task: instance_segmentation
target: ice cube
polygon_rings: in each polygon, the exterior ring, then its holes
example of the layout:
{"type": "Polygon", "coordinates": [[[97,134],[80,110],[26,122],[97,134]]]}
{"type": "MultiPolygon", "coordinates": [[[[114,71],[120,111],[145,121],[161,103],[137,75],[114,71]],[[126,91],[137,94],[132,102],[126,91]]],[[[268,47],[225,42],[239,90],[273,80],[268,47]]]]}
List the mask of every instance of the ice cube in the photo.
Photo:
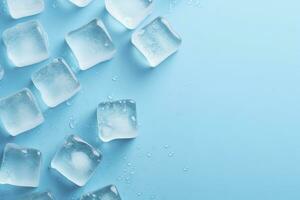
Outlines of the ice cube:
{"type": "Polygon", "coordinates": [[[175,33],[170,24],[166,19],[162,17],[158,17],[149,24],[143,28],[135,32],[132,36],[132,42],[135,47],[145,56],[148,61],[151,67],[155,67],[158,65],[170,56],[176,52],[181,44],[181,39],[179,35],[175,33]]]}
{"type": "Polygon", "coordinates": [[[2,80],[4,76],[5,72],[4,69],[2,65],[0,65],[0,80],[2,80]]]}
{"type": "Polygon", "coordinates": [[[14,65],[18,67],[22,67],[38,63],[44,60],[48,59],[49,55],[48,50],[48,41],[47,34],[44,30],[41,24],[37,21],[28,21],[26,22],[20,23],[10,28],[6,29],[3,33],[3,40],[6,47],[8,57],[14,65]]]}
{"type": "Polygon", "coordinates": [[[66,62],[63,59],[59,58],[55,59],[49,64],[32,74],[32,80],[35,86],[39,91],[45,103],[50,107],[54,107],[63,102],[69,99],[77,93],[80,89],[80,84],[72,71],[66,62]]]}
{"type": "Polygon", "coordinates": [[[130,29],[134,29],[148,16],[152,13],[153,9],[153,0],[126,0],[128,1],[120,0],[105,0],[105,5],[108,12],[116,19],[123,24],[126,28],[130,29]]]}
{"type": "Polygon", "coordinates": [[[99,164],[102,156],[100,152],[79,137],[75,135],[70,135],[66,140],[64,144],[58,151],[54,157],[51,162],[51,168],[55,169],[69,180],[79,186],[84,186],[89,180],[99,164]]]}
{"type": "Polygon", "coordinates": [[[29,89],[26,88],[10,96],[0,99],[0,119],[3,126],[10,135],[15,136],[19,134],[34,128],[43,123],[44,119],[43,115],[33,95],[29,89]]]}
{"type": "Polygon", "coordinates": [[[120,100],[118,101],[112,101],[100,103],[97,110],[97,115],[99,135],[100,139],[105,142],[108,142],[115,139],[126,139],[133,138],[137,137],[137,124],[136,107],[136,103],[132,100],[120,100]]]}
{"type": "Polygon", "coordinates": [[[105,187],[93,192],[89,193],[86,194],[82,196],[80,200],[121,200],[121,198],[117,189],[115,185],[109,185],[105,187]]]}
{"type": "Polygon", "coordinates": [[[5,145],[2,161],[0,171],[0,184],[8,184],[16,186],[31,187],[38,187],[39,183],[40,176],[41,160],[41,152],[38,150],[30,148],[24,148],[12,143],[9,143],[5,145]]]}
{"type": "Polygon", "coordinates": [[[54,200],[54,199],[53,195],[49,192],[44,192],[40,193],[33,193],[22,198],[22,200],[54,200]]]}
{"type": "Polygon", "coordinates": [[[71,2],[77,6],[80,7],[84,7],[91,3],[93,1],[91,0],[70,0],[70,2],[71,2]]]}
{"type": "Polygon", "coordinates": [[[101,20],[96,19],[80,28],[69,33],[66,37],[66,41],[76,58],[78,62],[79,66],[81,70],[85,70],[97,64],[111,59],[114,55],[116,51],[115,47],[109,34],[105,27],[105,26],[101,20]]]}
{"type": "Polygon", "coordinates": [[[44,0],[7,0],[7,4],[8,10],[12,18],[16,19],[24,17],[29,16],[35,15],[40,13],[43,12],[44,8],[44,0]]]}

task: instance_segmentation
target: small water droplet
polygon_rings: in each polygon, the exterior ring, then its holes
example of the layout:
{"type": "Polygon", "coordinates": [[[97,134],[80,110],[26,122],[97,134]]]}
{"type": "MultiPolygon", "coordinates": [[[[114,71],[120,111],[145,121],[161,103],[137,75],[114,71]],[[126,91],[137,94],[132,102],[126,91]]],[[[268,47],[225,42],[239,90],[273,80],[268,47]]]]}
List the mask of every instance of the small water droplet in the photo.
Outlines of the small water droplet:
{"type": "Polygon", "coordinates": [[[118,80],[118,76],[113,76],[112,78],[112,82],[113,80],[114,82],[118,80]]]}
{"type": "Polygon", "coordinates": [[[149,158],[153,157],[152,156],[152,155],[149,151],[147,154],[148,159],[149,158]]]}
{"type": "Polygon", "coordinates": [[[73,128],[74,130],[76,122],[74,118],[72,116],[69,121],[69,126],[72,130],[73,128]]]}
{"type": "Polygon", "coordinates": [[[169,152],[168,155],[169,157],[173,157],[174,156],[174,152],[169,152]]]}

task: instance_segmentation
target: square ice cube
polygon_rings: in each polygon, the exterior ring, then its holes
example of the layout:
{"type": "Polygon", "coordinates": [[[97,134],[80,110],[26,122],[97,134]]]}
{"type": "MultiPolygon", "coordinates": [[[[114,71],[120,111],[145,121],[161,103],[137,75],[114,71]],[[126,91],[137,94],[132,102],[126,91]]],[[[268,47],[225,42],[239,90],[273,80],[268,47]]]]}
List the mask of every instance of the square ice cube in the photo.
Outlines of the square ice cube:
{"type": "Polygon", "coordinates": [[[175,33],[168,21],[162,17],[158,17],[149,24],[143,28],[135,32],[132,36],[132,42],[135,47],[142,53],[149,62],[150,66],[155,67],[177,51],[182,41],[179,35],[175,33]]]}
{"type": "Polygon", "coordinates": [[[10,135],[15,136],[19,134],[34,128],[44,122],[44,118],[42,113],[33,95],[29,89],[26,88],[10,96],[0,99],[0,120],[3,126],[10,135]]]}
{"type": "Polygon", "coordinates": [[[105,5],[108,12],[117,20],[123,24],[126,28],[130,29],[134,29],[148,16],[152,13],[153,9],[153,0],[105,0],[105,5]]]}
{"type": "Polygon", "coordinates": [[[68,65],[63,59],[59,58],[55,59],[49,64],[32,74],[32,80],[35,86],[39,91],[45,103],[50,107],[54,107],[63,102],[67,100],[76,94],[80,89],[80,84],[73,72],[68,65]]]}
{"type": "Polygon", "coordinates": [[[38,63],[44,60],[48,59],[49,55],[48,50],[48,41],[47,34],[44,30],[41,24],[37,21],[28,21],[26,22],[20,23],[10,28],[6,29],[3,33],[3,40],[6,47],[8,57],[14,65],[18,67],[22,67],[38,63]]]}
{"type": "Polygon", "coordinates": [[[118,100],[120,101],[103,102],[98,105],[97,114],[98,125],[99,135],[100,139],[105,142],[108,142],[115,139],[126,139],[133,138],[137,137],[137,124],[136,103],[132,100],[118,100]]]}
{"type": "Polygon", "coordinates": [[[51,168],[55,169],[69,180],[79,186],[84,186],[89,180],[99,164],[102,156],[100,152],[79,137],[74,135],[70,135],[66,140],[64,144],[58,151],[54,157],[51,162],[51,168]]]}
{"type": "Polygon", "coordinates": [[[115,185],[109,185],[105,187],[93,192],[89,193],[86,194],[82,196],[80,200],[121,200],[121,198],[117,189],[115,185]]]}
{"type": "Polygon", "coordinates": [[[41,13],[44,9],[44,0],[7,0],[7,4],[8,10],[12,18],[16,19],[24,17],[29,16],[35,15],[41,13]]]}
{"type": "Polygon", "coordinates": [[[111,59],[114,55],[116,51],[115,47],[109,34],[105,26],[101,20],[96,19],[80,28],[69,33],[65,38],[67,43],[71,49],[77,60],[81,70],[85,70],[97,64],[111,59]]]}
{"type": "Polygon", "coordinates": [[[35,149],[21,147],[15,144],[9,143],[5,145],[2,161],[0,171],[0,184],[8,184],[16,186],[31,187],[38,187],[39,183],[40,176],[41,162],[42,160],[40,151],[35,149]]]}
{"type": "Polygon", "coordinates": [[[54,200],[54,199],[53,195],[49,192],[44,192],[40,193],[33,193],[22,198],[22,200],[54,200]]]}
{"type": "Polygon", "coordinates": [[[84,7],[91,3],[93,1],[91,0],[68,0],[77,6],[80,7],[84,7]]]}

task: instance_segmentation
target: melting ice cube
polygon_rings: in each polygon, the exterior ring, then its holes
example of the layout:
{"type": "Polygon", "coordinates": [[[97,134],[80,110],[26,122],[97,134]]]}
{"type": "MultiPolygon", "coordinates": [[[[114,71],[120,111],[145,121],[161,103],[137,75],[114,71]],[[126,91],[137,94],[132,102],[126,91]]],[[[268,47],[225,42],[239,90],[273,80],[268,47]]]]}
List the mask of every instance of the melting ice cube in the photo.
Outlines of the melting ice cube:
{"type": "Polygon", "coordinates": [[[67,43],[71,49],[77,60],[81,70],[85,70],[97,64],[111,59],[114,55],[116,51],[115,47],[109,34],[101,20],[96,19],[80,28],[69,33],[65,38],[67,43]]]}
{"type": "Polygon", "coordinates": [[[34,128],[42,123],[43,123],[44,119],[43,115],[33,95],[29,89],[26,88],[10,96],[0,99],[0,119],[3,126],[10,135],[15,136],[19,134],[34,128]]]}
{"type": "Polygon", "coordinates": [[[126,139],[133,138],[137,137],[137,124],[136,107],[136,103],[132,100],[118,100],[120,101],[104,102],[99,104],[97,111],[97,118],[98,122],[99,136],[102,141],[107,142],[116,139],[126,139]]]}
{"type": "Polygon", "coordinates": [[[91,3],[93,1],[91,0],[71,0],[69,1],[73,3],[77,6],[80,7],[84,7],[91,3]]]}
{"type": "Polygon", "coordinates": [[[40,176],[41,160],[41,152],[35,149],[21,147],[15,144],[9,143],[5,145],[2,161],[0,171],[0,184],[8,184],[17,186],[30,187],[38,187],[39,183],[40,176]]]}
{"type": "Polygon", "coordinates": [[[102,156],[100,152],[77,136],[71,134],[67,139],[62,147],[58,151],[54,157],[51,162],[51,168],[55,169],[69,180],[79,186],[84,186],[90,178],[96,169],[100,162],[102,156]]]}
{"type": "Polygon", "coordinates": [[[49,55],[48,50],[48,43],[47,34],[44,30],[41,24],[37,21],[30,21],[26,22],[20,23],[6,30],[3,33],[3,40],[6,47],[8,57],[14,65],[18,67],[22,67],[38,63],[44,60],[48,59],[49,55]]]}
{"type": "Polygon", "coordinates": [[[22,198],[22,200],[54,200],[54,199],[53,195],[49,192],[45,192],[41,193],[33,193],[22,198]]]}
{"type": "Polygon", "coordinates": [[[149,15],[150,15],[153,10],[153,0],[105,0],[105,5],[108,12],[115,18],[119,21],[126,27],[129,29],[134,29],[149,15]]]}
{"type": "Polygon", "coordinates": [[[43,100],[50,107],[54,107],[63,102],[67,100],[76,94],[80,89],[80,84],[72,71],[66,62],[62,59],[54,59],[52,62],[39,70],[32,75],[32,80],[37,89],[39,90],[43,100]]]}
{"type": "Polygon", "coordinates": [[[9,12],[12,18],[16,19],[24,17],[29,16],[35,15],[41,13],[44,9],[44,0],[7,0],[7,4],[9,12]]]}
{"type": "Polygon", "coordinates": [[[109,185],[105,187],[93,192],[89,193],[86,194],[82,196],[80,200],[121,200],[121,198],[117,189],[115,185],[109,185]]]}
{"type": "Polygon", "coordinates": [[[151,66],[154,67],[158,65],[170,56],[176,52],[181,44],[181,39],[179,35],[175,33],[170,24],[165,18],[159,17],[143,28],[135,32],[132,36],[132,42],[135,47],[145,56],[151,66]]]}

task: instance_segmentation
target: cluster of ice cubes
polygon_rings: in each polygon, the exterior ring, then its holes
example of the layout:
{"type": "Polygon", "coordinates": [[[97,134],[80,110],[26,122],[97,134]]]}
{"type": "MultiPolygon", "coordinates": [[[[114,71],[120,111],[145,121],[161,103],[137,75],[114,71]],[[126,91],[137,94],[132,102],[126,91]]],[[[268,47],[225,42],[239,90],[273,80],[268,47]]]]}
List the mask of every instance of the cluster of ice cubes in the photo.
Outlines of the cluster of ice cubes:
{"type": "MultiPolygon", "coordinates": [[[[116,47],[106,27],[100,19],[95,19],[71,32],[66,35],[65,40],[75,58],[80,69],[86,70],[98,64],[112,59],[116,53],[116,47]]],[[[49,59],[49,50],[48,37],[40,22],[34,20],[23,22],[5,30],[2,37],[6,48],[7,55],[12,64],[17,67],[26,67],[49,59]]],[[[51,162],[51,168],[73,183],[78,186],[84,186],[92,176],[100,163],[102,155],[97,149],[76,135],[70,135],[56,153],[51,162]]],[[[72,69],[63,58],[56,58],[33,73],[31,79],[41,98],[48,107],[53,108],[73,97],[79,91],[81,86],[72,69]]],[[[156,67],[179,49],[181,38],[174,30],[166,18],[162,17],[157,17],[148,24],[133,33],[130,41],[146,59],[151,67],[156,67]]],[[[8,143],[4,149],[0,171],[0,184],[7,184],[26,187],[35,187],[39,186],[40,171],[42,163],[42,156],[40,151],[36,149],[21,147],[16,144],[8,143]]],[[[29,89],[25,88],[15,93],[0,99],[0,121],[3,129],[13,137],[36,127],[44,122],[43,113],[33,93],[29,89]]],[[[100,102],[97,109],[98,135],[103,142],[108,142],[117,139],[128,139],[137,137],[138,129],[136,105],[135,101],[128,99],[122,99],[115,101],[100,102]]],[[[152,13],[154,6],[154,0],[105,0],[105,8],[111,15],[128,29],[136,29],[152,13]]],[[[43,0],[6,0],[8,9],[11,17],[16,19],[41,13],[44,9],[45,5],[43,0]]],[[[115,185],[110,185],[96,191],[83,195],[80,200],[122,200],[115,185]]],[[[27,200],[54,200],[53,196],[47,192],[42,193],[34,193],[23,198],[27,200]]],[[[79,7],[85,7],[93,0],[68,0],[79,7]]],[[[0,81],[2,77],[2,69],[0,65],[0,81]]]]}

